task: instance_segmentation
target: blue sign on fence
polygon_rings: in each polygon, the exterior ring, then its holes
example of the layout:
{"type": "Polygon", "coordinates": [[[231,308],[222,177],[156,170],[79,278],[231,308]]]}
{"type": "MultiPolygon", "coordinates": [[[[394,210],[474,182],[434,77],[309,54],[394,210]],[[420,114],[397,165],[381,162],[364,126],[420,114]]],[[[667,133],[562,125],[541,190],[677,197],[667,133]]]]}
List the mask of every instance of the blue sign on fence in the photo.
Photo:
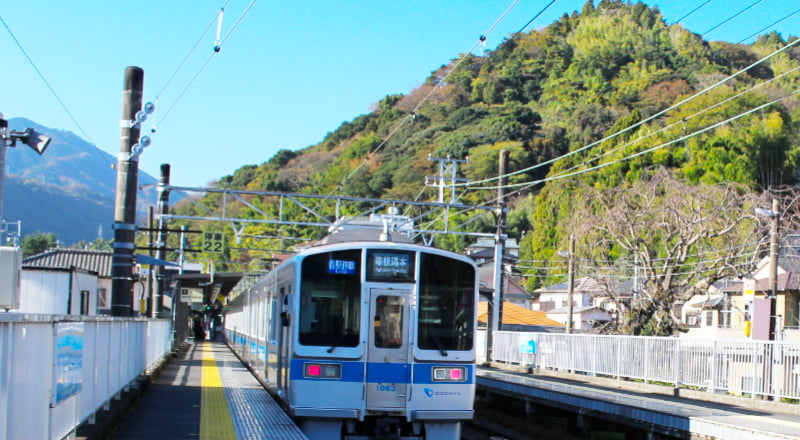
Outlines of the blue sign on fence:
{"type": "Polygon", "coordinates": [[[521,353],[528,354],[535,354],[536,352],[536,341],[532,339],[531,340],[525,341],[520,343],[519,348],[521,353]]]}
{"type": "Polygon", "coordinates": [[[54,388],[52,406],[54,407],[70,396],[79,392],[82,388],[82,376],[84,339],[83,330],[83,323],[77,322],[55,323],[54,366],[53,382],[54,388]]]}

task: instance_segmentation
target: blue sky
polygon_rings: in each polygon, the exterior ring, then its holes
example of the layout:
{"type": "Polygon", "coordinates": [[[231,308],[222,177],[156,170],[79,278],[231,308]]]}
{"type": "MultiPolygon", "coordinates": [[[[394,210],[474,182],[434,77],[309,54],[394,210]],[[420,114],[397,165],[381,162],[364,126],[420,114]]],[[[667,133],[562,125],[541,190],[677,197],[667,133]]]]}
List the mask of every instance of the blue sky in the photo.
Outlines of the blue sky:
{"type": "MultiPolygon", "coordinates": [[[[550,0],[302,0],[290,2],[230,0],[225,7],[221,35],[231,34],[201,72],[201,67],[213,53],[217,28],[216,16],[227,0],[90,0],[66,2],[59,0],[8,1],[0,9],[0,16],[77,122],[72,120],[20,50],[5,27],[0,26],[0,110],[6,118],[25,117],[45,126],[72,131],[116,157],[118,150],[123,78],[126,66],[139,66],[145,70],[144,100],[156,102],[157,112],[143,125],[147,132],[156,124],[153,142],[140,158],[140,169],[158,177],[160,163],[171,163],[174,186],[203,186],[246,164],[261,164],[281,149],[297,150],[319,142],[342,123],[370,110],[370,106],[389,94],[410,92],[441,65],[472,48],[480,35],[487,33],[509,7],[514,6],[487,36],[486,49],[493,49],[508,35],[518,30],[548,4],[550,0]],[[198,46],[179,70],[180,64],[199,40],[198,46]]],[[[695,33],[704,33],[743,8],[757,3],[738,17],[708,34],[707,39],[737,42],[798,9],[796,0],[713,0],[680,23],[695,33]]],[[[582,9],[585,0],[558,0],[525,31],[548,25],[564,13],[582,9]]],[[[707,0],[677,1],[658,0],[644,3],[658,6],[670,24],[707,0]]],[[[776,26],[785,36],[800,34],[800,12],[776,26]]]]}

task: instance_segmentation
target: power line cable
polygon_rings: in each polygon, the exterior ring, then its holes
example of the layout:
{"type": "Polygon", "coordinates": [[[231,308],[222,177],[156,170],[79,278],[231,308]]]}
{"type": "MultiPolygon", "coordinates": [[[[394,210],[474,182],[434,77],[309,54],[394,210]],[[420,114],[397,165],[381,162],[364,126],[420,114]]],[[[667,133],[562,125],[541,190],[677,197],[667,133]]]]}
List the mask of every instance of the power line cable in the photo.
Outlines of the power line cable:
{"type": "Polygon", "coordinates": [[[162,125],[164,120],[168,116],[186,93],[192,86],[211,61],[215,55],[219,53],[221,48],[234,31],[236,29],[258,0],[252,0],[245,10],[240,16],[231,29],[227,33],[223,39],[213,48],[212,52],[176,99],[159,121],[162,125]]]}
{"type": "MultiPolygon", "coordinates": [[[[217,13],[199,37],[195,43],[169,78],[156,96],[155,100],[158,101],[161,96],[179,72],[184,66],[211,28],[218,19],[219,13],[217,13]]],[[[227,0],[220,9],[222,12],[231,0],[227,0]]]]}
{"type": "Polygon", "coordinates": [[[753,3],[739,11],[733,15],[701,34],[702,38],[703,37],[712,32],[748,10],[753,7],[762,2],[764,0],[758,0],[753,3]]]}
{"type": "Polygon", "coordinates": [[[792,16],[800,12],[800,9],[798,9],[793,12],[776,21],[743,39],[737,42],[736,44],[741,44],[751,38],[760,34],[766,30],[771,28],[776,25],[786,20],[792,16]]]}
{"type": "Polygon", "coordinates": [[[680,23],[681,21],[690,16],[706,5],[712,1],[713,0],[706,0],[706,1],[675,21],[674,24],[680,23]]]}
{"type": "MultiPolygon", "coordinates": [[[[690,138],[701,134],[753,113],[797,94],[800,93],[800,90],[796,90],[772,101],[722,121],[711,125],[690,134],[682,136],[674,140],[666,142],[643,151],[613,161],[570,173],[564,173],[535,181],[506,185],[505,188],[509,188],[528,187],[547,182],[553,181],[586,173],[641,156],[676,143],[684,141],[690,138]]],[[[472,187],[470,189],[482,190],[490,189],[496,189],[496,187],[472,187]]]]}
{"type": "Polygon", "coordinates": [[[95,144],[95,143],[70,111],[41,71],[34,62],[10,28],[1,15],[0,20],[7,31],[19,49],[40,78],[44,82],[46,86],[62,108],[83,135],[90,143],[95,144]]]}
{"type": "MultiPolygon", "coordinates": [[[[656,113],[645,119],[592,143],[560,156],[515,172],[509,173],[502,177],[506,178],[521,174],[572,156],[619,136],[641,126],[703,95],[713,89],[732,80],[758,65],[800,43],[800,38],[790,43],[731,75],[663,110],[656,113]]],[[[473,181],[465,184],[456,182],[456,186],[471,186],[498,180],[501,176],[497,176],[481,180],[473,181]]],[[[490,188],[480,188],[483,189],[492,189],[490,188]]]]}
{"type": "Polygon", "coordinates": [[[392,137],[408,122],[414,119],[414,115],[421,107],[437,90],[439,85],[445,84],[446,80],[477,47],[483,43],[488,35],[490,35],[503,19],[516,7],[520,0],[514,0],[511,4],[489,28],[479,38],[468,51],[463,54],[452,66],[450,70],[431,89],[415,107],[410,113],[400,120],[397,124],[374,150],[368,153],[366,158],[349,173],[336,188],[331,191],[329,195],[334,193],[340,189],[342,184],[349,179],[362,167],[371,160],[372,157],[383,148],[392,137]]]}
{"type": "Polygon", "coordinates": [[[681,119],[642,136],[615,147],[597,156],[585,160],[583,164],[577,164],[570,168],[563,171],[565,172],[580,168],[584,164],[594,162],[611,155],[615,152],[623,149],[643,141],[648,138],[654,136],[678,125],[684,124],[688,121],[707,112],[720,107],[742,96],[774,82],[785,76],[800,70],[800,65],[790,70],[761,83],[755,85],[713,105],[681,119]]]}

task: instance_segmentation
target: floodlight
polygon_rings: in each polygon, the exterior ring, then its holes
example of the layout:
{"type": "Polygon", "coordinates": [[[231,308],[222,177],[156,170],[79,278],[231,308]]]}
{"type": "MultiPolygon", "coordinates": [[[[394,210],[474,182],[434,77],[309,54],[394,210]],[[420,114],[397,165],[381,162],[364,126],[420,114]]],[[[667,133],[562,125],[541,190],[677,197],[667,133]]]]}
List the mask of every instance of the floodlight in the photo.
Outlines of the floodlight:
{"type": "Polygon", "coordinates": [[[40,155],[42,155],[50,143],[52,139],[47,136],[37,132],[30,128],[28,128],[23,131],[12,131],[10,134],[11,142],[11,146],[15,146],[16,140],[21,140],[22,142],[30,147],[40,155]]]}

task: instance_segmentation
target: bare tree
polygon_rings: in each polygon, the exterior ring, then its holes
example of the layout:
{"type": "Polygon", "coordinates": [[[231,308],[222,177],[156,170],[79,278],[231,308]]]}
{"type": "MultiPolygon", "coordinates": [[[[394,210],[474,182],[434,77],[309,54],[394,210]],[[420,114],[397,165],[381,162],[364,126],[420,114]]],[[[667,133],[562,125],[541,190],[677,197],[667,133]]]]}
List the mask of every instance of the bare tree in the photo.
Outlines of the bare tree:
{"type": "Polygon", "coordinates": [[[619,331],[630,334],[655,335],[673,335],[685,329],[674,308],[675,301],[685,301],[697,292],[705,292],[712,283],[723,278],[747,273],[761,257],[766,248],[765,222],[753,214],[753,207],[761,205],[759,198],[740,186],[730,184],[692,185],[673,177],[668,170],[660,169],[630,186],[599,190],[589,189],[586,197],[587,203],[577,211],[574,224],[581,238],[579,258],[596,262],[594,275],[606,283],[619,311],[619,331]],[[639,284],[620,297],[618,278],[612,279],[606,269],[612,265],[617,268],[612,272],[619,276],[621,266],[627,266],[629,277],[635,271],[639,284]]]}

